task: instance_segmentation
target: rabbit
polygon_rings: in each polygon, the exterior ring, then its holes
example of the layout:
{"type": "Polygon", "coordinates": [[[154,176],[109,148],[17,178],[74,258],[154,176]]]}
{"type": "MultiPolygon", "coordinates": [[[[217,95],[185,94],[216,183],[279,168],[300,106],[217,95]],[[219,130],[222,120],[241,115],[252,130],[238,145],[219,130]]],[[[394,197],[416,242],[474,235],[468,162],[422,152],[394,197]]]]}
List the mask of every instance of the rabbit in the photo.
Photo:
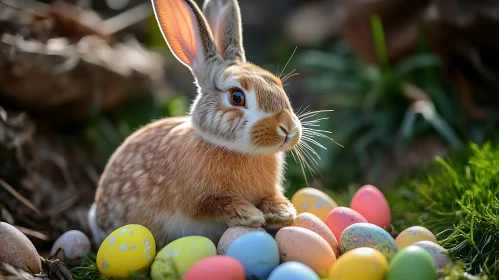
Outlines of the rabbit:
{"type": "Polygon", "coordinates": [[[202,10],[191,0],[152,0],[154,14],[164,37],[175,58],[191,70],[198,90],[186,116],[165,118],[151,122],[135,131],[118,147],[109,160],[99,180],[94,201],[88,213],[88,220],[94,244],[98,247],[110,232],[126,224],[141,224],[150,230],[159,248],[178,238],[194,235],[207,237],[216,244],[228,227],[239,226],[263,227],[270,231],[289,226],[297,215],[297,211],[285,195],[283,186],[285,163],[285,154],[299,143],[302,135],[302,126],[289,101],[280,78],[258,66],[246,61],[243,45],[241,17],[237,0],[205,0],[202,10]]]}

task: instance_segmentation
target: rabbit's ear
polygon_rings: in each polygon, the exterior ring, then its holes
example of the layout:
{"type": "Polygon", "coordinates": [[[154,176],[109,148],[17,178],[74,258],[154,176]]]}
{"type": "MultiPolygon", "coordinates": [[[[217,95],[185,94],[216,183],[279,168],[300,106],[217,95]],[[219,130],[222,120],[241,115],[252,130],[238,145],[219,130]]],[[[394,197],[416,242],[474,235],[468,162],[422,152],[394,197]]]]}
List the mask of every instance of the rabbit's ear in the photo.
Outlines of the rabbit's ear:
{"type": "Polygon", "coordinates": [[[230,61],[238,60],[244,62],[246,62],[245,54],[243,46],[242,31],[241,16],[239,6],[237,0],[205,0],[203,7],[203,13],[204,13],[213,33],[216,45],[223,58],[230,61]]]}
{"type": "Polygon", "coordinates": [[[190,68],[195,74],[203,69],[207,60],[213,57],[220,56],[214,43],[212,34],[204,17],[196,4],[191,0],[152,0],[154,13],[163,35],[169,47],[178,60],[190,68]]]}

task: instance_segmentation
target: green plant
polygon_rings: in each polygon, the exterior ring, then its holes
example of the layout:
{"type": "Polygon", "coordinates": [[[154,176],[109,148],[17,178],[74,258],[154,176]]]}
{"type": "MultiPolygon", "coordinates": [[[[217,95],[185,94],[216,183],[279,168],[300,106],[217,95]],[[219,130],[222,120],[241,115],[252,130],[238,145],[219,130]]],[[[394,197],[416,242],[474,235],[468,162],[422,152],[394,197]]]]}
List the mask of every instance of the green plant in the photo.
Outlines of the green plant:
{"type": "Polygon", "coordinates": [[[460,147],[462,142],[456,124],[459,119],[459,108],[454,97],[450,94],[451,90],[440,79],[441,63],[439,57],[427,50],[421,38],[419,51],[393,65],[388,62],[382,25],[379,18],[375,14],[372,18],[372,32],[379,63],[369,65],[360,61],[345,42],[340,39],[328,50],[309,50],[302,52],[297,61],[299,68],[309,70],[311,75],[307,80],[307,86],[315,92],[324,93],[319,101],[323,108],[334,109],[334,113],[329,114],[330,120],[322,125],[332,132],[332,137],[346,148],[338,148],[325,141],[320,143],[329,148],[327,152],[321,151],[321,170],[328,172],[324,180],[327,185],[345,185],[358,178],[361,170],[369,170],[362,178],[366,181],[375,181],[380,174],[383,161],[387,159],[394,149],[406,145],[419,136],[436,133],[441,139],[452,147],[460,147]]]}

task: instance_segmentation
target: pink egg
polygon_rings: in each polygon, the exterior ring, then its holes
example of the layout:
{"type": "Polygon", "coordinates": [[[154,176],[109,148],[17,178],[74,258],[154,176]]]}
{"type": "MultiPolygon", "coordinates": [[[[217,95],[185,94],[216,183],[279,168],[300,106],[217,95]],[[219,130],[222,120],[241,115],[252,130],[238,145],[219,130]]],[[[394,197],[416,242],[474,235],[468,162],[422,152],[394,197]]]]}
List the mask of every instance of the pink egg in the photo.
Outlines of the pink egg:
{"type": "Polygon", "coordinates": [[[265,232],[265,230],[261,227],[236,226],[234,227],[230,227],[224,232],[219,241],[217,245],[217,254],[220,255],[224,255],[226,251],[231,244],[235,240],[245,233],[257,231],[265,232]]]}
{"type": "Polygon", "coordinates": [[[201,260],[191,267],[188,271],[184,276],[184,280],[212,279],[223,280],[245,280],[246,278],[245,271],[243,266],[240,262],[233,258],[228,256],[213,256],[201,260]]]}
{"type": "Polygon", "coordinates": [[[368,222],[376,225],[385,229],[389,228],[391,224],[391,214],[389,205],[386,199],[382,193],[379,189],[372,185],[365,185],[358,190],[355,194],[350,204],[350,208],[356,211],[360,214],[367,219],[368,222]]]}
{"type": "Polygon", "coordinates": [[[360,214],[354,210],[347,207],[335,207],[326,217],[326,224],[335,236],[337,241],[339,241],[342,233],[347,227],[353,224],[363,222],[367,223],[367,220],[360,214]]]}
{"type": "Polygon", "coordinates": [[[339,256],[339,248],[337,240],[332,232],[324,222],[312,213],[305,212],[296,216],[291,226],[295,226],[305,228],[310,230],[318,234],[327,241],[333,250],[336,256],[339,256]]]}

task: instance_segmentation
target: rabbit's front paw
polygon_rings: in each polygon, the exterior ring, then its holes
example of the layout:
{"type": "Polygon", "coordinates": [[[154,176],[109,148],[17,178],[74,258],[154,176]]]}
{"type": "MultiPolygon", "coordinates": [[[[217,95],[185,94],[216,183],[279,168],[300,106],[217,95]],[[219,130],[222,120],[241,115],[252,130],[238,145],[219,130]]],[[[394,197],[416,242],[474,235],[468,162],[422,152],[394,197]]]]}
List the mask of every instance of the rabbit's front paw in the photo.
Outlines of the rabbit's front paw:
{"type": "Polygon", "coordinates": [[[291,225],[297,213],[293,205],[284,197],[272,197],[263,201],[259,208],[264,213],[266,228],[269,229],[279,229],[283,227],[291,225]]]}
{"type": "Polygon", "coordinates": [[[237,209],[229,219],[228,224],[230,227],[235,226],[244,226],[257,227],[261,226],[265,223],[265,219],[263,213],[255,207],[247,208],[237,209]]]}

